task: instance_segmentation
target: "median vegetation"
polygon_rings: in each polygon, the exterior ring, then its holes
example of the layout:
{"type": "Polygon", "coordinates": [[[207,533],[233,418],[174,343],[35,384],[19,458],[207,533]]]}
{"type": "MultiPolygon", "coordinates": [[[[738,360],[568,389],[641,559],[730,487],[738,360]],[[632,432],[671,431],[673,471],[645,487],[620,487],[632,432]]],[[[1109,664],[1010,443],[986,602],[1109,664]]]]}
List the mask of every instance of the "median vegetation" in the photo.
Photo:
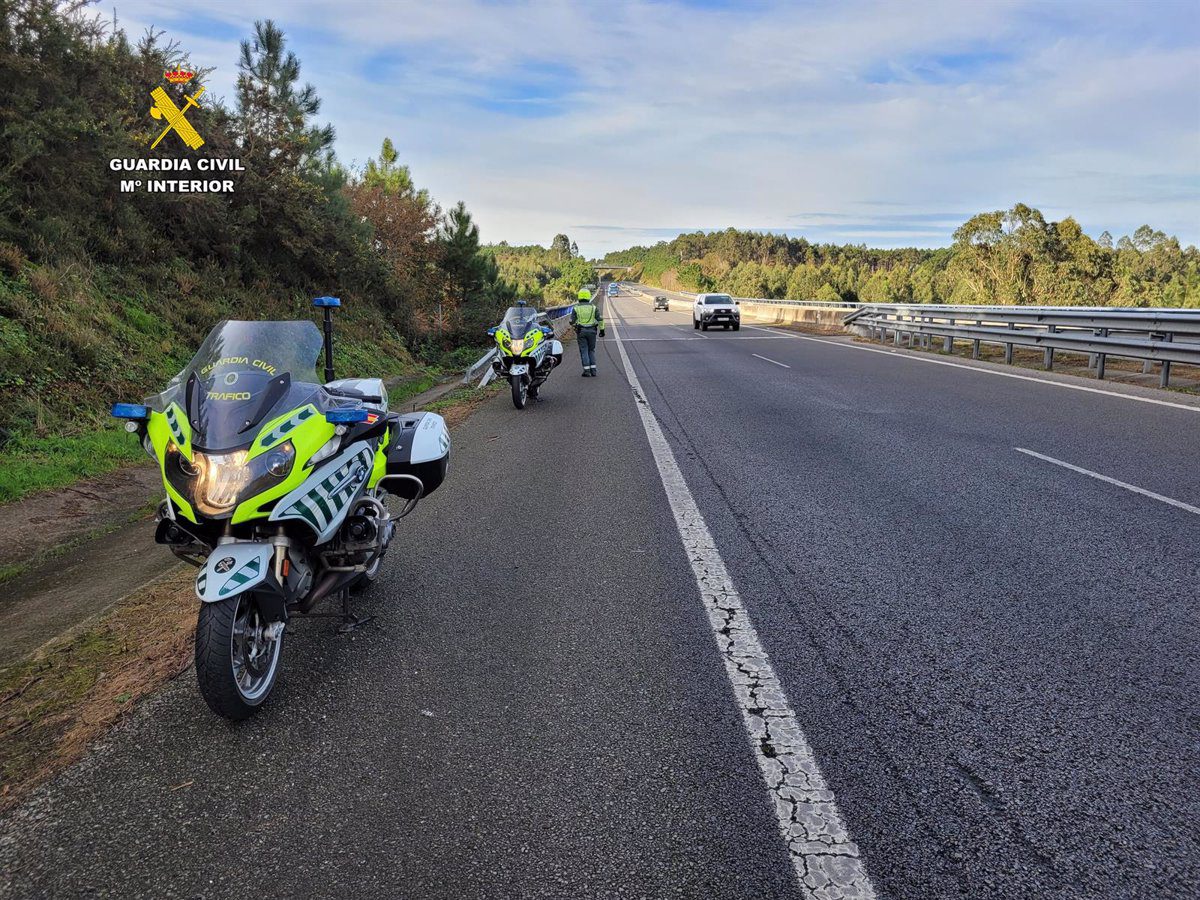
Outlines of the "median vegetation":
{"type": "Polygon", "coordinates": [[[734,230],[680,235],[672,241],[610,253],[605,263],[636,266],[632,277],[670,289],[695,291],[718,290],[742,297],[856,302],[1168,307],[1200,307],[1200,251],[1145,225],[1116,241],[1106,232],[1093,240],[1072,217],[1049,223],[1039,210],[1020,204],[1009,210],[980,213],[955,230],[953,245],[938,249],[873,249],[860,245],[811,244],[805,238],[734,230]]]}

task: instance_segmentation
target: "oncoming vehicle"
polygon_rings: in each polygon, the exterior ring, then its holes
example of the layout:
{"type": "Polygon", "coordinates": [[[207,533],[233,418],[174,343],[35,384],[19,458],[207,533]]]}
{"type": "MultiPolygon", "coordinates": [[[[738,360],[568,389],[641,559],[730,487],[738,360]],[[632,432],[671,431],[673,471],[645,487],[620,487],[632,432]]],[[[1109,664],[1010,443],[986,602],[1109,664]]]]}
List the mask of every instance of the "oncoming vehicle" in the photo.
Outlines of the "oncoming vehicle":
{"type": "Polygon", "coordinates": [[[607,291],[607,295],[610,297],[614,297],[618,295],[619,291],[619,287],[617,283],[613,282],[608,284],[607,291]]]}
{"type": "Polygon", "coordinates": [[[496,339],[497,355],[492,364],[497,376],[506,378],[510,382],[513,404],[518,409],[524,409],[529,398],[538,399],[539,389],[554,368],[562,362],[563,345],[553,337],[553,329],[538,322],[538,311],[520,300],[517,306],[509,308],[501,324],[487,331],[496,339]]]}
{"type": "Polygon", "coordinates": [[[662,295],[656,295],[654,298],[654,303],[653,307],[654,311],[663,310],[669,311],[669,302],[667,297],[662,295]]]}
{"type": "Polygon", "coordinates": [[[698,294],[693,307],[693,323],[694,329],[708,330],[710,326],[721,324],[727,329],[740,330],[740,313],[737,302],[727,294],[698,294]]]}
{"type": "Polygon", "coordinates": [[[158,463],[166,495],[157,512],[155,540],[200,569],[194,586],[200,605],[195,641],[195,661],[200,693],[213,711],[232,720],[246,719],[266,701],[276,683],[285,629],[294,616],[308,614],[326,597],[342,599],[342,632],[365,622],[351,615],[347,591],[376,580],[396,523],[442,483],[447,471],[450,440],[443,417],[432,413],[389,413],[385,385],[377,378],[333,380],[331,309],[341,304],[335,297],[314,300],[325,313],[325,336],[312,321],[222,321],[213,328],[189,364],[161,392],[140,404],[116,403],[112,411],[158,463]],[[324,379],[315,367],[324,347],[324,379]],[[395,513],[388,504],[402,502],[395,513]]]}

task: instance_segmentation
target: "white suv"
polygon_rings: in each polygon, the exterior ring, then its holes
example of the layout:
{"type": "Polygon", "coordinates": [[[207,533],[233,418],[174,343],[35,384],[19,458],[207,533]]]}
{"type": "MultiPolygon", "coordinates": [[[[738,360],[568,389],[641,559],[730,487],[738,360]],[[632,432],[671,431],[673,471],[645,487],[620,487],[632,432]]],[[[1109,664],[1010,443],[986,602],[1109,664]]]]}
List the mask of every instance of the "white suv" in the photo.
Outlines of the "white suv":
{"type": "Polygon", "coordinates": [[[712,325],[721,324],[736,331],[740,329],[740,313],[737,302],[730,296],[726,294],[719,294],[707,293],[697,295],[693,308],[693,327],[706,330],[712,325]]]}

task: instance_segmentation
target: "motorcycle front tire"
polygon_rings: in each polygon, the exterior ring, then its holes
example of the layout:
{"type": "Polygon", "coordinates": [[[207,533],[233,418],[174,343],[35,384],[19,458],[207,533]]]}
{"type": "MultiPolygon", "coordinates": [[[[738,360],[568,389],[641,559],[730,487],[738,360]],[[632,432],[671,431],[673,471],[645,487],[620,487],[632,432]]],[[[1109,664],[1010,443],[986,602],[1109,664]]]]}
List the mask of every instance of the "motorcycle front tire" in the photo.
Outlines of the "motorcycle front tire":
{"type": "Polygon", "coordinates": [[[510,381],[513,403],[516,409],[521,410],[525,408],[528,397],[528,385],[524,377],[520,376],[511,376],[510,381]]]}
{"type": "Polygon", "coordinates": [[[245,594],[228,597],[213,603],[203,603],[200,609],[195,638],[195,660],[198,685],[201,695],[212,711],[229,720],[240,721],[252,716],[268,698],[275,684],[279,668],[283,637],[282,633],[266,645],[266,658],[252,662],[248,655],[246,634],[262,624],[253,595],[245,594]]]}

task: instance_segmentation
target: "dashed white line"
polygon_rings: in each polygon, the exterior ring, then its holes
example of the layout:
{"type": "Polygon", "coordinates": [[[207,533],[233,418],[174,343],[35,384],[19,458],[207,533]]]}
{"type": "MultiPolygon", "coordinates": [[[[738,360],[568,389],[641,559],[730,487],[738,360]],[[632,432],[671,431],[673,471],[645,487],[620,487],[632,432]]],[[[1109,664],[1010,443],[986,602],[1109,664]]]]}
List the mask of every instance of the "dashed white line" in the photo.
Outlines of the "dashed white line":
{"type": "Polygon", "coordinates": [[[856,844],[850,840],[835,801],[768,657],[656,418],[647,401],[616,326],[610,325],[635,402],[730,682],[804,897],[811,899],[875,900],[876,895],[856,844]]]}
{"type": "Polygon", "coordinates": [[[792,367],[788,365],[755,353],[751,355],[759,359],[766,361],[775,365],[786,369],[790,369],[792,367]]]}
{"type": "Polygon", "coordinates": [[[1192,505],[1116,479],[1028,449],[1015,446],[1015,451],[1122,488],[1194,514],[1200,515],[1200,508],[1192,505]]]}
{"type": "MultiPolygon", "coordinates": [[[[830,346],[884,354],[896,359],[902,359],[963,369],[983,374],[1039,383],[1062,388],[1127,400],[1164,406],[1200,413],[1200,406],[1191,405],[1062,382],[1049,379],[969,365],[936,358],[928,358],[922,355],[898,352],[894,350],[819,338],[787,332],[783,332],[790,338],[815,342],[830,346]]],[[[745,327],[780,335],[777,330],[761,326],[745,325],[745,327]]]]}

